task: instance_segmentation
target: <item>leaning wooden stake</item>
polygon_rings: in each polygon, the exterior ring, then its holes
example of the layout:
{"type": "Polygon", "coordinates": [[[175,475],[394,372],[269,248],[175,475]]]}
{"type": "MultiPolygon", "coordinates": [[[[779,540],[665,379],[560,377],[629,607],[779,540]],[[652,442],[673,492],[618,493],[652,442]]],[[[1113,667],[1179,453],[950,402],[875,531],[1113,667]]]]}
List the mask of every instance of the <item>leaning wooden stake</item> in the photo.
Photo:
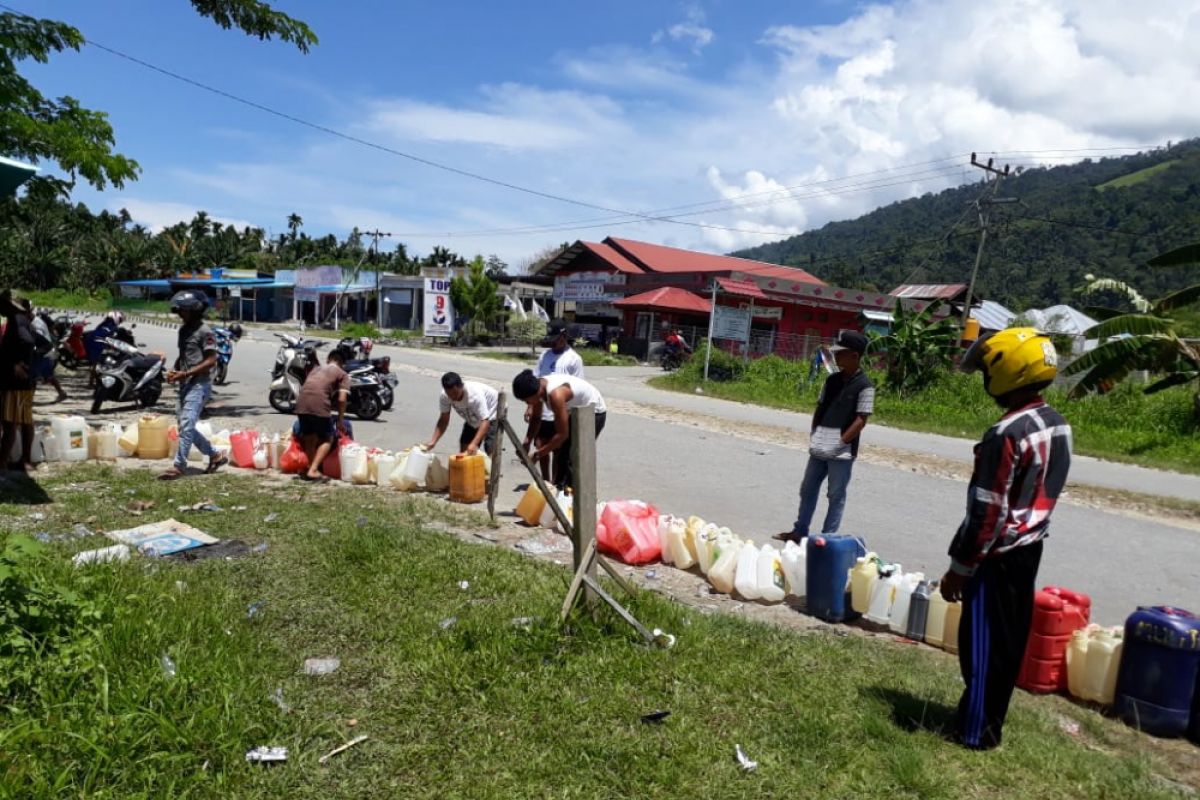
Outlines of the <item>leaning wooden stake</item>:
{"type": "MultiPolygon", "coordinates": [[[[487,493],[488,497],[487,506],[490,519],[495,523],[495,505],[499,484],[502,460],[502,454],[504,438],[502,430],[497,429],[493,438],[491,457],[491,469],[487,493]]],[[[502,420],[506,418],[506,392],[500,391],[498,399],[497,412],[495,425],[499,426],[502,420]]]]}

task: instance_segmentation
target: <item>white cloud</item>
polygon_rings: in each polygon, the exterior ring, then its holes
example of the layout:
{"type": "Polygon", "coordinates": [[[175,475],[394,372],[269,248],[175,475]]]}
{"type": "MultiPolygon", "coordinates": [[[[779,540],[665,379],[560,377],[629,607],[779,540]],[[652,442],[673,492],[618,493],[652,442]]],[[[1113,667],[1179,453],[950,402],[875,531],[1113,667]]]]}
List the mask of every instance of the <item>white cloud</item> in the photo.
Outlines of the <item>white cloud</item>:
{"type": "MultiPolygon", "coordinates": [[[[336,124],[357,135],[501,180],[615,209],[677,209],[685,222],[734,230],[645,222],[616,226],[613,214],[513,192],[337,140],[316,136],[286,143],[273,162],[200,164],[172,173],[190,196],[206,191],[214,206],[282,226],[287,213],[299,212],[313,231],[355,224],[430,233],[405,240],[414,253],[445,243],[467,254],[495,252],[511,262],[562,240],[618,235],[715,250],[735,249],[863,213],[878,205],[979,177],[958,155],[970,152],[1116,147],[1155,144],[1200,133],[1200,106],[1185,99],[1200,96],[1200,52],[1188,44],[1200,38],[1200,0],[1134,5],[1113,0],[1006,0],[985,6],[961,0],[912,0],[857,9],[840,25],[765,27],[745,59],[718,73],[695,71],[660,48],[616,44],[547,57],[555,73],[542,84],[488,83],[461,102],[417,97],[365,97],[357,116],[336,124]],[[564,229],[451,238],[445,233],[536,226],[563,221],[574,222],[564,229]],[[956,159],[905,171],[895,168],[950,156],[956,159]]],[[[667,28],[658,40],[700,44],[698,37],[667,28]]],[[[1059,163],[1046,156],[1013,156],[1000,161],[1059,163]]],[[[679,24],[703,26],[703,17],[679,24]]]]}
{"type": "MultiPolygon", "coordinates": [[[[144,225],[153,232],[158,232],[180,222],[190,222],[202,206],[176,202],[154,201],[125,196],[109,198],[105,208],[115,213],[123,208],[128,211],[134,222],[144,225]]],[[[256,226],[247,220],[211,214],[210,219],[228,226],[233,226],[239,229],[256,226]]]]}
{"type": "Polygon", "coordinates": [[[664,30],[657,31],[651,38],[652,43],[657,44],[668,38],[674,41],[690,42],[692,51],[697,54],[705,47],[712,43],[715,38],[714,30],[705,26],[705,14],[700,8],[693,6],[687,9],[685,21],[670,26],[664,30]]]}

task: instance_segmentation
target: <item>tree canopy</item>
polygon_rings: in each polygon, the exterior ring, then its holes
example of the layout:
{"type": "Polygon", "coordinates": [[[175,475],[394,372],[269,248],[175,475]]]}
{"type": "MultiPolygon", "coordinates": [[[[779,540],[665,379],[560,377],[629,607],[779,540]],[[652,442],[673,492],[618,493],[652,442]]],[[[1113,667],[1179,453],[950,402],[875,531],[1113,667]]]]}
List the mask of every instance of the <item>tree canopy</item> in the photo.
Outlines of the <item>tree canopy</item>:
{"type": "MultiPolygon", "coordinates": [[[[22,61],[48,62],[53,54],[68,50],[79,51],[86,42],[83,33],[67,23],[4,11],[0,15],[0,153],[36,163],[48,160],[56,162],[74,181],[80,178],[100,190],[111,184],[118,188],[137,178],[141,168],[135,160],[114,152],[115,137],[106,113],[85,108],[73,97],[47,98],[17,70],[22,61]]],[[[304,52],[317,43],[316,35],[303,23],[257,0],[190,0],[196,11],[226,29],[236,28],[265,41],[276,37],[292,44],[304,52]]]]}

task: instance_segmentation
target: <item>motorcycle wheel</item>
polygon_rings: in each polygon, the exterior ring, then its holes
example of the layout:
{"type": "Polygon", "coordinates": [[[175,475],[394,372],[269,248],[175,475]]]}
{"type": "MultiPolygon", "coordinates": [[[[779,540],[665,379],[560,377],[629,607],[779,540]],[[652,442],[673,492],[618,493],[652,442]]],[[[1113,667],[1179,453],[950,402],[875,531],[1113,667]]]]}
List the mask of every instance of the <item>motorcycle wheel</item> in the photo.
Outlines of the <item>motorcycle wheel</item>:
{"type": "Polygon", "coordinates": [[[214,371],[214,383],[217,385],[223,385],[226,383],[228,367],[227,363],[218,362],[214,371]]]}
{"type": "Polygon", "coordinates": [[[394,404],[394,393],[391,387],[385,386],[380,387],[380,404],[383,411],[390,411],[394,404]]]}
{"type": "Polygon", "coordinates": [[[289,389],[277,389],[271,391],[268,398],[271,406],[280,413],[289,414],[293,413],[295,408],[295,400],[289,389]]]}
{"type": "Polygon", "coordinates": [[[365,392],[356,400],[354,413],[361,419],[368,421],[377,419],[382,413],[382,405],[378,396],[374,393],[365,392]]]}
{"type": "Polygon", "coordinates": [[[149,408],[156,405],[161,395],[161,386],[144,389],[138,397],[138,403],[143,408],[149,408]]]}
{"type": "Polygon", "coordinates": [[[100,413],[102,404],[106,397],[107,393],[107,389],[97,382],[93,396],[93,400],[91,408],[91,414],[95,415],[100,413]]]}
{"type": "Polygon", "coordinates": [[[59,354],[58,363],[66,369],[75,370],[80,366],[80,362],[73,355],[66,352],[60,352],[59,354]]]}

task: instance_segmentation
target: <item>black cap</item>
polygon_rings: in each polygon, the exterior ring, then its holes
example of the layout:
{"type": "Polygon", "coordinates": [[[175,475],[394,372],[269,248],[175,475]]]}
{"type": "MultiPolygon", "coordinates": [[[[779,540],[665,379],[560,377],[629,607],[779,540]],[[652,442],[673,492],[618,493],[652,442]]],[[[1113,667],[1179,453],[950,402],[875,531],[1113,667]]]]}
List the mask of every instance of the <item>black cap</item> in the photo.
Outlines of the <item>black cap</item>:
{"type": "Polygon", "coordinates": [[[839,332],[830,350],[836,352],[839,350],[849,350],[855,352],[860,355],[864,354],[868,344],[868,340],[866,336],[860,332],[849,330],[844,330],[839,332]]]}
{"type": "Polygon", "coordinates": [[[570,329],[568,323],[562,319],[554,319],[548,323],[546,335],[543,340],[543,346],[551,346],[558,337],[565,335],[570,339],[570,329]]]}

